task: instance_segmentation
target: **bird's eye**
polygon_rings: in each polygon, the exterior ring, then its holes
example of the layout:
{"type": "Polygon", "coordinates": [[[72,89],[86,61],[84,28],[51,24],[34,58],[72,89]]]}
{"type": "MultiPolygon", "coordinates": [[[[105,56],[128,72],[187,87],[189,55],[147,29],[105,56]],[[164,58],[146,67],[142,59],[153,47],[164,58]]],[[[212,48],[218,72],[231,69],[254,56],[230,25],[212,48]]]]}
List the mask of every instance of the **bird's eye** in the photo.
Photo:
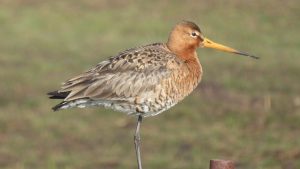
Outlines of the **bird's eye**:
{"type": "Polygon", "coordinates": [[[196,32],[192,32],[191,35],[193,37],[197,37],[197,33],[196,32]]]}

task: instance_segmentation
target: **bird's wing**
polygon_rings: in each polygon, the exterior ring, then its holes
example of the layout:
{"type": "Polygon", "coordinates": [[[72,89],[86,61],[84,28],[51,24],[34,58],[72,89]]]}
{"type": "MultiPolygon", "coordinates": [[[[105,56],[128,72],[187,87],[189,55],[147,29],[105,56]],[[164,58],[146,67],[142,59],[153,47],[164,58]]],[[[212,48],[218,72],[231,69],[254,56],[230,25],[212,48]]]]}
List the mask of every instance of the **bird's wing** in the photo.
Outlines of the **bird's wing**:
{"type": "Polygon", "coordinates": [[[173,54],[167,51],[165,46],[162,44],[154,44],[136,48],[130,49],[120,53],[118,55],[100,63],[96,66],[88,71],[73,78],[65,82],[58,93],[68,93],[64,100],[65,101],[69,101],[83,98],[111,100],[122,100],[128,98],[136,97],[141,93],[152,90],[164,80],[170,78],[177,70],[184,69],[185,63],[173,54]]]}

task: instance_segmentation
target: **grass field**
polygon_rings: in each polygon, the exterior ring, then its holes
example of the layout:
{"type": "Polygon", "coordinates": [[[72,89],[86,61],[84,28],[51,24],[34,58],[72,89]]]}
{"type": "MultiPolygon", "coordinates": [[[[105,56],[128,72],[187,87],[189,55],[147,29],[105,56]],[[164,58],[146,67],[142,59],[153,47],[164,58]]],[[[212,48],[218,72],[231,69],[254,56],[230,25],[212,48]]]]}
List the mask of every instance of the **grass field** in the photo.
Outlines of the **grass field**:
{"type": "Polygon", "coordinates": [[[191,0],[183,1],[139,1],[55,0],[0,0],[0,157],[0,169],[93,169],[97,168],[114,169],[131,169],[136,167],[136,163],[133,142],[133,135],[136,119],[117,112],[97,108],[85,109],[74,109],[52,113],[51,108],[56,102],[47,98],[45,94],[49,91],[58,88],[60,83],[124,49],[149,43],[166,41],[168,33],[174,24],[183,19],[191,20],[199,24],[205,35],[212,40],[258,55],[261,59],[257,60],[206,49],[199,49],[198,53],[205,72],[202,82],[194,92],[180,104],[158,116],[146,119],[142,126],[142,148],[144,168],[199,169],[208,168],[209,159],[217,158],[234,160],[238,169],[300,169],[300,56],[300,2],[296,0],[288,0],[242,1],[238,0],[218,1],[191,0]]]}

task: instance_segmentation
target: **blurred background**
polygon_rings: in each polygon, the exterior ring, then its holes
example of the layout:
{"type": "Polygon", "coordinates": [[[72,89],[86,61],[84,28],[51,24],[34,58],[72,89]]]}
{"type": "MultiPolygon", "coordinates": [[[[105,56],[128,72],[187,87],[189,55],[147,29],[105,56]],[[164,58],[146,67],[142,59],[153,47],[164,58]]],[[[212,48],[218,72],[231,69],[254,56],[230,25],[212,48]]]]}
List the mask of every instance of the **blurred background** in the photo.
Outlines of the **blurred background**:
{"type": "Polygon", "coordinates": [[[59,87],[61,82],[95,65],[99,62],[127,48],[155,42],[165,42],[172,27],[178,22],[184,19],[196,22],[207,37],[217,42],[249,52],[261,57],[257,60],[207,49],[199,49],[198,53],[204,69],[204,76],[202,82],[194,92],[182,102],[166,112],[155,117],[146,119],[142,126],[142,155],[145,168],[197,169],[208,168],[209,160],[215,158],[235,160],[237,168],[244,169],[300,169],[300,33],[300,0],[277,0],[253,1],[239,0],[217,1],[192,0],[180,1],[155,0],[149,1],[117,0],[113,1],[103,0],[0,0],[0,169],[93,169],[97,168],[114,169],[131,169],[136,167],[136,161],[133,140],[136,119],[121,113],[98,108],[76,109],[52,112],[51,107],[59,102],[47,98],[46,93],[59,87]]]}

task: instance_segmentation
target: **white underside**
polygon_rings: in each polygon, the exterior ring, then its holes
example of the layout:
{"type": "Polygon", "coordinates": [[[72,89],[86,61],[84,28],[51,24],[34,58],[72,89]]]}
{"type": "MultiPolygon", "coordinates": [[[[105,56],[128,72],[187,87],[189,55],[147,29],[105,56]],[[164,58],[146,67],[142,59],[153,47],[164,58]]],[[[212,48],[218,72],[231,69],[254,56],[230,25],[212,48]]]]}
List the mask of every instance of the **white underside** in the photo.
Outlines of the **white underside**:
{"type": "Polygon", "coordinates": [[[144,104],[141,107],[142,111],[141,112],[137,112],[136,110],[136,106],[131,104],[125,103],[127,102],[121,103],[116,103],[116,101],[100,100],[93,100],[85,99],[82,99],[71,102],[70,102],[67,104],[62,106],[60,109],[67,109],[76,107],[80,108],[84,108],[93,106],[102,107],[115,110],[121,112],[125,113],[129,115],[141,115],[144,117],[154,116],[159,114],[162,112],[167,110],[175,105],[176,103],[169,102],[169,104],[166,104],[163,108],[159,108],[157,109],[159,110],[154,112],[149,110],[151,109],[148,105],[144,104]]]}

